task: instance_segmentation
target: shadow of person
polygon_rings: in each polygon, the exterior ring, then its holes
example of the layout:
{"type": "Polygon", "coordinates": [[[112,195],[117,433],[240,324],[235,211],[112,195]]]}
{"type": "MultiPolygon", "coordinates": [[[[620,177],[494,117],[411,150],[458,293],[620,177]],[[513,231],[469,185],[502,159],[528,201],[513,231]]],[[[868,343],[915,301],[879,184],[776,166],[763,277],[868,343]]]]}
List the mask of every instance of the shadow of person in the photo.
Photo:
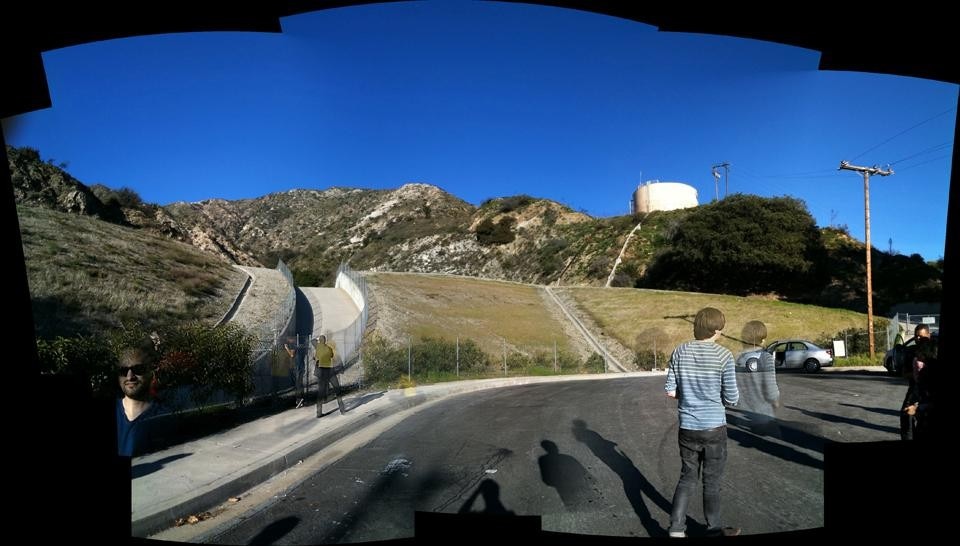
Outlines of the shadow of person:
{"type": "MultiPolygon", "coordinates": [[[[647,532],[651,537],[668,535],[666,529],[652,516],[643,499],[644,494],[664,512],[669,516],[672,507],[671,502],[664,497],[643,475],[626,455],[619,450],[616,443],[606,439],[598,433],[588,428],[586,422],[576,418],[573,422],[573,434],[576,439],[587,446],[591,452],[619,476],[623,484],[624,493],[647,532]]],[[[688,526],[696,527],[700,524],[692,522],[688,526]]]]}
{"type": "Polygon", "coordinates": [[[190,456],[193,453],[182,453],[180,454],[174,455],[155,461],[147,463],[140,463],[131,467],[131,478],[134,479],[148,475],[161,469],[168,463],[190,456]]]}
{"type": "Polygon", "coordinates": [[[289,516],[273,522],[268,525],[249,541],[249,545],[268,545],[273,544],[291,532],[300,522],[300,517],[289,516]]]}
{"type": "Polygon", "coordinates": [[[539,457],[538,461],[541,477],[543,483],[556,489],[563,503],[568,510],[573,510],[591,502],[589,486],[587,482],[587,471],[574,457],[560,453],[557,445],[549,440],[542,440],[541,445],[547,453],[539,457]]]}
{"type": "Polygon", "coordinates": [[[470,496],[459,509],[458,513],[463,514],[479,514],[503,516],[511,516],[515,515],[513,511],[507,510],[500,501],[499,494],[500,488],[496,481],[489,479],[484,479],[470,496]],[[484,504],[483,510],[471,510],[478,496],[482,496],[484,504]]]}

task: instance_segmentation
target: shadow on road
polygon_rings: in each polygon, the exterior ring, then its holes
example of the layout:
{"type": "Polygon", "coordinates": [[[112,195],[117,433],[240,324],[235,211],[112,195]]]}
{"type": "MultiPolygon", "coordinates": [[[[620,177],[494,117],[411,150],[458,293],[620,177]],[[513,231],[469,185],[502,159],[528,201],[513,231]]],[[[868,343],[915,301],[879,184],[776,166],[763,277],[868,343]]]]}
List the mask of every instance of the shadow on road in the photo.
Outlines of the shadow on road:
{"type": "Polygon", "coordinates": [[[802,448],[822,453],[824,448],[825,439],[794,427],[794,423],[783,421],[777,421],[777,427],[768,426],[763,428],[756,427],[754,423],[742,416],[729,411],[727,415],[728,429],[728,438],[738,442],[743,447],[756,449],[760,451],[788,461],[819,469],[824,469],[823,461],[789,446],[766,439],[775,438],[802,448]]]}
{"type": "Polygon", "coordinates": [[[491,515],[510,516],[515,515],[513,511],[507,510],[501,502],[499,493],[500,488],[496,481],[488,478],[483,480],[474,491],[462,505],[458,511],[459,514],[472,514],[477,513],[491,515]],[[472,508],[478,496],[482,496],[485,507],[481,510],[473,510],[472,508]]]}
{"type": "Polygon", "coordinates": [[[386,391],[381,391],[374,393],[368,393],[348,401],[345,402],[346,411],[350,411],[362,405],[382,397],[386,391]]]}
{"type": "MultiPolygon", "coordinates": [[[[587,446],[591,452],[619,476],[623,483],[623,489],[631,505],[650,537],[667,536],[666,529],[654,518],[643,499],[644,494],[664,512],[669,514],[671,510],[671,502],[662,495],[643,475],[626,455],[618,449],[616,443],[608,440],[595,431],[589,429],[585,421],[577,419],[573,421],[573,434],[576,439],[587,446]]],[[[691,519],[691,526],[695,528],[704,527],[691,519]]]]}
{"type": "Polygon", "coordinates": [[[899,435],[900,429],[896,427],[875,424],[856,418],[844,417],[800,408],[791,406],[783,406],[787,408],[798,411],[808,416],[818,418],[825,421],[852,425],[868,429],[899,435]]]}
{"type": "Polygon", "coordinates": [[[248,544],[256,546],[259,545],[272,545],[288,534],[300,523],[299,517],[289,516],[273,522],[268,525],[250,540],[248,544]]]}
{"type": "Polygon", "coordinates": [[[557,445],[549,440],[542,440],[541,445],[547,453],[538,458],[538,463],[542,482],[547,485],[556,489],[565,507],[569,510],[573,511],[591,502],[590,487],[587,481],[588,477],[587,471],[574,457],[560,453],[557,445]]]}
{"type": "Polygon", "coordinates": [[[900,413],[897,409],[886,408],[870,407],[854,404],[840,402],[839,405],[844,406],[858,408],[862,409],[869,412],[877,413],[883,415],[899,417],[900,413]]]}

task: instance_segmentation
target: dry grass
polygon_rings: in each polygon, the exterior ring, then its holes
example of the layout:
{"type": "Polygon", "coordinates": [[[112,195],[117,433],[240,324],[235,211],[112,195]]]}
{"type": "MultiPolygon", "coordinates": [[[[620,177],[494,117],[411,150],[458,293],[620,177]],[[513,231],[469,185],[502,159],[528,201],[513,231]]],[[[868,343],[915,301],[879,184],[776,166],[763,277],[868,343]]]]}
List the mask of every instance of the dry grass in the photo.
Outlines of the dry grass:
{"type": "Polygon", "coordinates": [[[38,337],[89,333],[118,326],[121,320],[128,319],[149,323],[170,320],[198,320],[213,323],[227,310],[244,282],[245,276],[223,260],[182,243],[86,217],[22,205],[18,209],[29,285],[38,337]]]}
{"type": "Polygon", "coordinates": [[[772,301],[764,298],[620,288],[605,289],[584,287],[559,289],[569,294],[607,334],[614,337],[627,347],[637,348],[638,336],[646,349],[653,339],[657,340],[657,349],[668,355],[676,345],[693,338],[692,315],[704,307],[716,307],[724,313],[726,320],[725,336],[719,342],[735,353],[743,351],[743,345],[738,341],[743,324],[751,320],[761,320],[767,325],[769,341],[780,338],[797,337],[814,340],[850,327],[866,327],[866,315],[852,311],[772,301]],[[663,317],[691,315],[688,319],[663,317]]]}
{"type": "Polygon", "coordinates": [[[504,339],[508,350],[518,350],[528,353],[539,351],[552,351],[556,340],[558,350],[579,354],[574,341],[569,340],[563,325],[548,306],[542,289],[532,285],[437,275],[389,274],[368,275],[378,307],[378,329],[389,338],[398,341],[408,334],[414,338],[435,337],[452,340],[458,336],[473,339],[487,354],[496,355],[502,354],[504,339]]]}

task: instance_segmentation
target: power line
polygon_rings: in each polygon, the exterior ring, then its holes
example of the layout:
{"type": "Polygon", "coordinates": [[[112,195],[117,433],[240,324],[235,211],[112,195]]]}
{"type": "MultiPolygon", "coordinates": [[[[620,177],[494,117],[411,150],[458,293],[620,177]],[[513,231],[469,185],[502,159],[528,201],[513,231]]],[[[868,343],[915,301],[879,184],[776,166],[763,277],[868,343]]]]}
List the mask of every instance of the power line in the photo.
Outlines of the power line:
{"type": "Polygon", "coordinates": [[[899,168],[899,173],[913,168],[918,167],[931,162],[946,158],[952,157],[952,154],[947,154],[930,159],[907,167],[899,168]]]}
{"type": "Polygon", "coordinates": [[[852,161],[857,159],[869,152],[874,150],[907,132],[912,130],[952,111],[956,110],[955,106],[948,109],[922,121],[898,133],[874,146],[855,156],[850,160],[852,161]]]}
{"type": "Polygon", "coordinates": [[[892,165],[911,158],[944,148],[953,145],[953,140],[946,142],[917,153],[908,156],[897,160],[890,163],[892,165]]]}

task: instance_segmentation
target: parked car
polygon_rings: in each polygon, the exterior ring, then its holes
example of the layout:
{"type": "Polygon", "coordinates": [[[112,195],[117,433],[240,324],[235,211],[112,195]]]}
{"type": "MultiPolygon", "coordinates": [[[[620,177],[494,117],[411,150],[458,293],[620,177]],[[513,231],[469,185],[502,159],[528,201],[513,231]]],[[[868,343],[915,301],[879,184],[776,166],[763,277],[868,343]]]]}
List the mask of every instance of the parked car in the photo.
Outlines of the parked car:
{"type": "Polygon", "coordinates": [[[776,369],[801,369],[811,373],[819,371],[823,367],[833,366],[833,359],[831,350],[821,348],[809,341],[800,339],[776,340],[765,348],[745,352],[738,356],[736,362],[737,367],[749,372],[757,371],[759,362],[760,351],[766,351],[774,356],[776,369]]]}

